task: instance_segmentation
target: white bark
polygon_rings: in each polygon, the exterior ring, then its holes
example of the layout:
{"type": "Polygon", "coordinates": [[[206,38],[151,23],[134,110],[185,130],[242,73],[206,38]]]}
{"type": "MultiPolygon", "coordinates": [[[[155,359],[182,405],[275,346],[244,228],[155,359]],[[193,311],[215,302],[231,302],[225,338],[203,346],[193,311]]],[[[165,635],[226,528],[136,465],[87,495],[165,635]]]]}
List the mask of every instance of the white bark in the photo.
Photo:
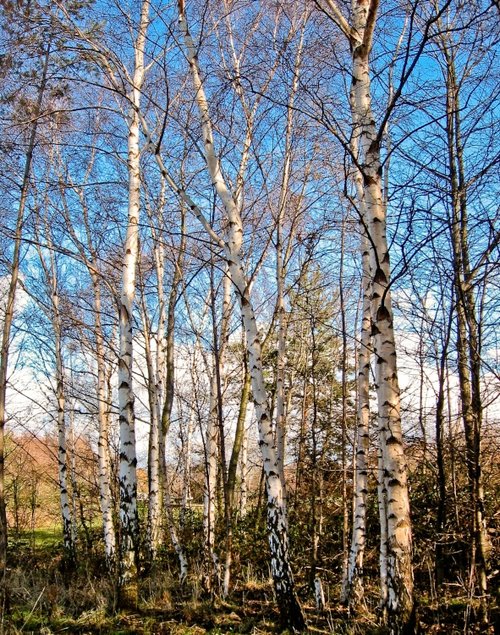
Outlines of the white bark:
{"type": "Polygon", "coordinates": [[[316,608],[319,610],[323,610],[325,607],[325,599],[321,579],[317,574],[314,580],[314,584],[315,598],[316,608]]]}
{"type": "MultiPolygon", "coordinates": [[[[162,421],[163,398],[166,379],[166,349],[167,345],[165,333],[166,317],[166,310],[164,294],[164,247],[158,235],[156,230],[152,211],[147,207],[152,238],[154,242],[153,251],[156,279],[158,321],[156,337],[153,335],[149,317],[147,311],[146,303],[143,301],[143,322],[145,326],[145,350],[148,375],[148,395],[150,414],[150,431],[148,449],[148,489],[149,493],[147,539],[150,559],[154,561],[162,536],[161,526],[162,494],[162,485],[161,472],[163,435],[161,430],[162,421]],[[151,348],[151,341],[155,341],[155,354],[153,355],[151,348]]],[[[158,209],[163,211],[165,190],[164,180],[162,178],[160,195],[158,203],[158,209]]]]}
{"type": "Polygon", "coordinates": [[[97,381],[98,421],[99,426],[98,449],[98,475],[100,504],[103,522],[103,529],[106,559],[110,568],[114,565],[116,550],[116,538],[113,520],[113,506],[111,492],[111,471],[109,441],[110,423],[107,389],[105,352],[101,318],[102,312],[100,282],[98,276],[91,271],[94,294],[94,308],[95,312],[94,325],[94,331],[96,343],[97,381]]]}
{"type": "Polygon", "coordinates": [[[361,335],[358,354],[357,397],[357,420],[353,512],[353,522],[351,542],[347,575],[342,593],[343,599],[349,606],[356,607],[361,603],[364,594],[363,583],[363,564],[366,539],[366,507],[368,488],[368,464],[370,410],[369,399],[371,328],[371,305],[369,291],[369,257],[367,240],[365,235],[362,242],[362,314],[361,335]]]}
{"type": "Polygon", "coordinates": [[[160,414],[157,378],[158,372],[154,365],[151,343],[152,335],[147,310],[143,300],[143,326],[146,364],[147,368],[147,386],[150,415],[150,428],[148,444],[148,508],[147,541],[150,559],[153,561],[160,543],[161,533],[161,501],[160,478],[160,414]]]}
{"type": "Polygon", "coordinates": [[[246,336],[253,395],[259,428],[259,443],[262,451],[266,480],[269,540],[271,551],[271,569],[281,617],[283,623],[298,630],[304,629],[304,618],[295,594],[293,578],[289,562],[288,545],[288,533],[283,484],[280,477],[278,464],[263,372],[261,352],[261,344],[244,269],[240,256],[243,234],[242,223],[236,199],[226,185],[215,150],[208,105],[200,74],[195,46],[189,33],[183,10],[180,6],[179,26],[184,37],[187,58],[190,66],[202,128],[204,153],[209,173],[216,191],[224,206],[228,221],[227,242],[223,242],[225,254],[229,267],[230,275],[238,296],[246,336]]]}
{"type": "Polygon", "coordinates": [[[70,503],[68,489],[67,462],[66,420],[65,401],[64,370],[62,353],[61,320],[57,284],[55,276],[52,280],[52,303],[53,313],[52,317],[55,340],[56,382],[57,417],[58,439],[58,470],[60,497],[60,505],[63,528],[63,538],[65,550],[71,561],[75,556],[75,545],[70,503]]]}
{"type": "MultiPolygon", "coordinates": [[[[59,297],[59,287],[56,261],[51,236],[49,221],[45,217],[44,222],[45,241],[48,248],[48,264],[39,245],[37,249],[50,298],[50,318],[54,335],[55,378],[56,382],[55,392],[57,408],[58,449],[58,476],[60,500],[60,508],[62,520],[63,542],[67,558],[70,564],[75,560],[75,539],[72,522],[71,508],[68,489],[68,466],[66,424],[66,408],[62,332],[62,318],[59,297]]],[[[36,227],[37,234],[41,228],[36,227]]],[[[42,244],[38,240],[38,245],[42,244]]]]}
{"type": "Polygon", "coordinates": [[[181,505],[181,524],[183,523],[192,499],[191,490],[191,455],[192,437],[194,422],[194,410],[190,410],[188,421],[182,441],[183,474],[182,502],[181,505]]]}
{"type": "Polygon", "coordinates": [[[277,361],[276,394],[276,444],[280,477],[286,489],[285,471],[286,437],[285,384],[287,319],[285,308],[285,282],[286,270],[283,256],[282,225],[286,216],[290,177],[292,162],[292,136],[294,120],[294,110],[295,98],[299,85],[299,71],[301,63],[304,31],[301,37],[295,60],[293,81],[287,108],[287,119],[285,135],[285,153],[282,179],[276,224],[277,239],[276,244],[277,311],[278,350],[277,361]]]}
{"type": "MultiPolygon", "coordinates": [[[[164,261],[165,254],[161,243],[155,250],[155,259],[157,275],[157,290],[159,302],[159,311],[157,353],[157,404],[160,433],[160,483],[163,494],[161,501],[167,520],[168,528],[172,543],[179,561],[180,572],[179,579],[181,584],[186,580],[188,571],[188,562],[184,547],[179,539],[171,506],[170,485],[167,476],[166,453],[167,438],[170,427],[174,396],[175,380],[175,320],[176,304],[179,292],[179,285],[182,279],[183,262],[185,250],[185,213],[182,207],[181,212],[181,230],[182,236],[171,284],[167,308],[163,293],[164,261]]],[[[164,183],[162,180],[162,188],[161,201],[164,196],[164,183]]],[[[162,178],[169,179],[162,169],[162,178]]],[[[147,135],[147,127],[143,121],[147,135]]]]}
{"type": "Polygon", "coordinates": [[[386,211],[383,199],[380,156],[380,143],[371,106],[371,86],[369,60],[378,4],[377,0],[353,4],[352,55],[353,66],[351,106],[354,134],[359,136],[358,164],[363,177],[363,197],[360,209],[363,224],[370,246],[369,255],[370,269],[372,337],[378,407],[378,425],[384,475],[384,484],[387,494],[387,609],[390,627],[394,633],[399,633],[407,628],[412,619],[413,603],[412,541],[406,466],[401,428],[400,403],[390,286],[391,277],[386,229],[386,211]]]}
{"type": "Polygon", "coordinates": [[[248,437],[249,429],[252,423],[252,419],[254,408],[253,403],[250,403],[247,408],[243,434],[240,461],[240,503],[239,507],[240,515],[243,519],[247,512],[248,490],[248,470],[247,466],[248,458],[248,437]]]}
{"type": "Polygon", "coordinates": [[[384,464],[382,447],[385,442],[383,431],[379,431],[379,435],[377,453],[377,490],[380,528],[380,550],[379,557],[380,579],[380,606],[385,620],[387,616],[388,586],[388,535],[387,512],[387,490],[384,477],[384,464]]]}
{"type": "Polygon", "coordinates": [[[212,591],[213,586],[212,581],[218,581],[218,558],[215,552],[215,521],[216,509],[215,500],[218,462],[217,455],[217,390],[215,370],[213,368],[210,384],[210,401],[207,425],[205,436],[205,471],[203,519],[205,550],[206,584],[207,590],[212,591]]]}
{"type": "MultiPolygon", "coordinates": [[[[139,123],[140,96],[145,74],[144,61],[144,54],[150,4],[149,0],[143,0],[139,28],[134,48],[135,62],[134,66],[133,85],[129,96],[130,104],[128,116],[128,158],[127,162],[129,182],[128,195],[128,221],[124,252],[119,318],[119,347],[118,388],[120,431],[120,466],[119,470],[121,535],[120,556],[122,586],[137,575],[135,558],[138,536],[136,454],[134,408],[134,398],[132,382],[133,346],[133,333],[132,326],[136,279],[136,269],[139,253],[140,171],[139,123]]],[[[135,603],[135,598],[131,597],[131,604],[135,603]]],[[[129,600],[124,596],[125,603],[129,600]]]]}
{"type": "Polygon", "coordinates": [[[168,482],[168,477],[166,469],[163,475],[163,489],[164,507],[167,517],[167,522],[171,540],[173,546],[179,562],[179,582],[181,585],[186,581],[188,573],[188,563],[186,554],[183,546],[178,537],[175,521],[172,511],[172,506],[170,496],[170,485],[168,482]]]}

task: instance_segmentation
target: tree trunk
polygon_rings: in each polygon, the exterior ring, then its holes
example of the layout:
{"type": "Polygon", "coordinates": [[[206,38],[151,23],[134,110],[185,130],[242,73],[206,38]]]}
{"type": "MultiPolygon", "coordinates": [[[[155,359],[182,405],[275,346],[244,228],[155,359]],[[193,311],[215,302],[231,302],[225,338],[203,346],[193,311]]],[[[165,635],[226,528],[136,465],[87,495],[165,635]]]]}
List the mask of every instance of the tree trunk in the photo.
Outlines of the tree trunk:
{"type": "Polygon", "coordinates": [[[363,569],[364,553],[366,542],[366,507],[368,488],[368,460],[370,415],[369,394],[370,372],[371,326],[371,305],[369,291],[369,254],[366,236],[362,240],[362,308],[361,331],[357,362],[357,419],[353,509],[353,520],[351,544],[347,576],[344,582],[342,597],[349,607],[354,609],[359,608],[362,602],[364,593],[363,580],[363,569]]]}
{"type": "Polygon", "coordinates": [[[106,385],[106,366],[104,344],[101,317],[102,312],[100,282],[98,276],[91,272],[94,294],[94,309],[95,313],[94,324],[94,329],[96,341],[97,383],[98,416],[99,430],[98,444],[99,490],[100,504],[103,522],[103,529],[106,558],[110,571],[114,571],[116,551],[116,537],[113,519],[113,504],[111,490],[111,470],[109,437],[110,427],[109,406],[106,385]]]}
{"type": "Polygon", "coordinates": [[[248,472],[247,468],[248,458],[248,434],[251,423],[251,419],[253,415],[253,401],[249,403],[245,414],[244,427],[241,445],[240,470],[240,496],[239,509],[240,517],[244,518],[247,512],[248,496],[248,472]]]}
{"type": "Polygon", "coordinates": [[[215,528],[217,469],[218,463],[217,450],[218,446],[217,439],[217,382],[214,367],[210,383],[210,402],[207,425],[205,435],[205,469],[204,492],[203,522],[204,534],[204,584],[207,591],[212,594],[214,590],[214,582],[217,586],[219,575],[219,567],[218,558],[215,551],[215,528]]]}
{"type": "Polygon", "coordinates": [[[147,384],[148,402],[150,414],[150,430],[148,440],[148,517],[146,533],[150,564],[154,561],[161,540],[161,497],[160,474],[160,418],[158,388],[158,369],[155,368],[151,346],[152,333],[144,298],[143,299],[143,324],[144,344],[147,374],[147,384]]]}
{"type": "Polygon", "coordinates": [[[236,486],[236,479],[238,463],[243,449],[244,440],[247,421],[247,413],[250,400],[251,379],[247,364],[245,361],[244,370],[243,383],[242,388],[233,446],[228,469],[227,483],[228,491],[228,495],[231,507],[234,513],[236,486]]]}
{"type": "Polygon", "coordinates": [[[185,431],[181,438],[182,448],[182,474],[183,478],[182,497],[180,517],[180,524],[182,528],[185,525],[188,512],[192,498],[191,493],[191,451],[194,416],[194,410],[190,410],[188,421],[185,431]]]}
{"type": "Polygon", "coordinates": [[[135,63],[128,118],[128,220],[122,271],[122,284],[119,314],[119,335],[118,389],[120,432],[120,461],[119,476],[121,540],[120,547],[120,557],[119,602],[124,606],[136,606],[138,598],[137,579],[138,534],[136,454],[133,377],[133,310],[136,281],[136,269],[139,253],[140,180],[139,114],[141,90],[145,75],[144,56],[150,4],[149,0],[143,0],[139,28],[134,48],[135,63]]]}
{"type": "MultiPolygon", "coordinates": [[[[74,568],[76,557],[76,544],[68,486],[68,463],[66,423],[65,367],[63,357],[63,327],[59,293],[59,284],[57,266],[54,246],[52,242],[50,221],[46,215],[43,219],[43,231],[48,251],[47,262],[41,248],[41,241],[37,240],[37,249],[50,301],[49,317],[54,335],[55,387],[55,393],[57,408],[58,452],[58,476],[60,508],[62,521],[63,542],[65,555],[65,564],[68,569],[74,568]]],[[[36,229],[37,239],[41,230],[39,217],[36,229]]]]}
{"type": "Polygon", "coordinates": [[[163,298],[163,261],[157,257],[157,271],[158,293],[160,307],[159,326],[159,340],[158,344],[159,354],[157,365],[159,374],[164,375],[164,387],[163,406],[161,410],[161,422],[160,431],[161,435],[160,450],[160,482],[162,490],[162,502],[172,543],[179,562],[179,578],[181,585],[186,580],[188,572],[188,562],[184,547],[177,532],[174,516],[172,512],[166,461],[166,447],[168,434],[170,429],[175,390],[175,339],[176,307],[179,294],[179,286],[182,280],[184,259],[186,245],[185,230],[185,207],[181,201],[181,240],[172,278],[167,309],[165,318],[163,298]]]}
{"type": "Polygon", "coordinates": [[[480,356],[480,340],[473,286],[474,282],[469,260],[467,194],[464,171],[462,147],[459,91],[453,51],[442,41],[442,47],[447,66],[446,89],[446,121],[451,192],[451,215],[450,230],[453,254],[454,280],[456,309],[458,370],[462,415],[466,445],[466,461],[471,504],[471,584],[473,588],[477,586],[481,598],[483,616],[486,620],[487,568],[487,541],[484,517],[484,496],[482,480],[481,445],[482,406],[480,390],[481,361],[480,356]]]}
{"type": "Polygon", "coordinates": [[[438,492],[439,492],[437,513],[436,518],[436,532],[437,536],[435,561],[436,583],[438,590],[441,586],[444,578],[444,562],[442,554],[444,537],[443,534],[446,526],[447,514],[446,476],[445,465],[444,449],[445,411],[446,367],[446,362],[449,352],[449,344],[451,336],[452,317],[451,312],[447,319],[445,335],[441,351],[439,355],[436,347],[436,368],[438,379],[438,387],[436,405],[435,425],[436,435],[436,452],[438,479],[438,492]]]}
{"type": "Polygon", "coordinates": [[[378,423],[384,478],[384,486],[387,492],[387,586],[388,593],[386,605],[389,625],[394,634],[412,631],[414,617],[411,522],[410,517],[406,462],[403,446],[400,411],[400,402],[390,286],[390,274],[389,255],[386,231],[386,212],[382,194],[380,147],[371,106],[371,86],[369,60],[372,32],[376,18],[377,1],[368,4],[362,3],[355,6],[353,20],[357,38],[353,43],[353,65],[352,88],[353,126],[359,130],[360,168],[363,179],[362,223],[369,241],[372,342],[375,365],[375,379],[378,407],[378,423]]]}
{"type": "Polygon", "coordinates": [[[253,394],[259,430],[259,441],[262,453],[266,478],[267,504],[267,520],[271,553],[271,568],[278,605],[283,626],[296,630],[303,630],[305,626],[304,616],[295,594],[293,578],[289,562],[288,543],[288,531],[283,484],[279,475],[279,469],[262,365],[261,344],[250,296],[249,286],[240,256],[243,236],[242,222],[235,198],[225,183],[214,148],[212,129],[207,100],[200,75],[196,48],[188,30],[182,3],[180,2],[179,26],[184,37],[187,58],[190,66],[203,133],[203,145],[207,167],[216,190],[224,206],[228,223],[228,239],[223,244],[231,278],[239,300],[246,337],[253,394]]]}
{"type": "Polygon", "coordinates": [[[75,545],[75,539],[68,488],[68,464],[66,430],[65,389],[64,374],[64,368],[62,352],[62,329],[57,282],[54,271],[52,271],[52,301],[53,313],[52,318],[55,340],[56,382],[57,417],[58,439],[58,472],[60,496],[60,505],[62,521],[63,541],[67,562],[70,568],[74,566],[76,554],[75,545]]]}

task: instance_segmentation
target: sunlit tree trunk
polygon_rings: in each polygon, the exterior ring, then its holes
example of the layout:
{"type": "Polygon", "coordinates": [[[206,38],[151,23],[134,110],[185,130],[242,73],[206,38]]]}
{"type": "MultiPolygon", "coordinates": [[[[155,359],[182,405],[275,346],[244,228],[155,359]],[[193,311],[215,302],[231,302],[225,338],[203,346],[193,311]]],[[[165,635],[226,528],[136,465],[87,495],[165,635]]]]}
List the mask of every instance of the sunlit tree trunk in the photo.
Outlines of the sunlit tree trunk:
{"type": "MultiPolygon", "coordinates": [[[[227,473],[227,482],[226,486],[227,490],[226,503],[228,507],[227,513],[229,516],[230,527],[226,539],[226,556],[223,585],[223,596],[225,597],[229,594],[230,574],[230,569],[233,557],[233,545],[232,540],[233,528],[236,521],[236,507],[235,502],[237,469],[239,460],[242,455],[246,434],[246,427],[247,412],[250,398],[251,380],[247,365],[245,360],[243,382],[232,450],[227,473]]],[[[246,489],[246,482],[244,486],[246,489]]]]}
{"type": "Polygon", "coordinates": [[[370,410],[369,399],[370,369],[371,325],[371,305],[369,291],[369,254],[366,236],[362,240],[362,303],[361,334],[357,358],[357,416],[354,484],[353,517],[352,533],[348,569],[343,590],[343,601],[355,610],[361,603],[364,595],[363,578],[363,566],[366,541],[366,523],[368,480],[368,461],[370,410]]]}
{"type": "Polygon", "coordinates": [[[151,330],[151,325],[143,296],[142,320],[144,340],[144,351],[147,373],[146,379],[150,417],[150,428],[148,440],[148,511],[146,535],[150,562],[154,561],[160,543],[161,531],[161,518],[160,461],[160,418],[158,390],[158,370],[155,366],[153,353],[151,345],[153,336],[151,330]]]}
{"type": "Polygon", "coordinates": [[[353,16],[354,28],[357,35],[353,45],[353,124],[359,127],[360,168],[363,175],[363,214],[362,220],[369,242],[372,339],[375,373],[375,385],[377,394],[379,439],[384,473],[384,486],[387,492],[387,611],[390,629],[397,634],[410,629],[414,611],[413,598],[412,544],[406,462],[403,446],[400,411],[400,402],[391,298],[389,254],[386,233],[386,212],[382,194],[380,151],[380,144],[371,107],[371,87],[369,61],[372,35],[376,20],[377,0],[355,4],[353,16]]]}
{"type": "Polygon", "coordinates": [[[204,534],[205,587],[208,592],[214,592],[214,580],[217,585],[219,573],[219,566],[218,557],[215,550],[216,490],[217,484],[218,450],[217,405],[217,381],[214,367],[210,382],[210,396],[208,417],[205,438],[205,466],[203,520],[204,534]]]}
{"type": "Polygon", "coordinates": [[[242,434],[240,464],[239,466],[240,480],[240,492],[239,511],[241,518],[244,518],[247,512],[248,498],[248,435],[251,424],[251,419],[253,415],[253,402],[250,401],[246,411],[244,423],[244,429],[242,434]]]}
{"type": "Polygon", "coordinates": [[[248,415],[248,410],[250,401],[251,383],[251,379],[246,362],[244,368],[243,383],[241,392],[240,401],[233,446],[228,469],[228,492],[231,508],[234,509],[235,504],[238,462],[243,463],[243,454],[245,443],[246,430],[248,415]]]}
{"type": "MultiPolygon", "coordinates": [[[[346,581],[349,574],[349,556],[350,552],[349,543],[349,504],[347,492],[348,482],[348,464],[347,453],[348,431],[348,415],[347,411],[348,403],[348,384],[347,380],[348,370],[348,347],[347,342],[348,334],[347,329],[345,287],[344,272],[345,250],[346,220],[343,217],[341,225],[339,280],[339,290],[341,329],[342,348],[341,357],[341,402],[342,406],[341,417],[341,456],[342,478],[342,508],[343,516],[342,549],[343,553],[342,560],[342,579],[346,581]]],[[[356,480],[356,471],[354,480],[356,480]]]]}
{"type": "Polygon", "coordinates": [[[139,28],[134,47],[134,64],[133,85],[129,94],[130,104],[128,115],[128,216],[122,273],[122,284],[119,311],[119,344],[118,389],[120,432],[120,463],[119,474],[121,539],[120,550],[120,604],[133,606],[137,605],[137,563],[138,535],[136,453],[133,379],[133,312],[136,282],[136,270],[139,254],[139,215],[141,202],[139,124],[139,114],[141,91],[145,76],[144,57],[150,5],[149,0],[144,0],[142,4],[139,28]]]}
{"type": "Polygon", "coordinates": [[[113,503],[111,489],[110,434],[110,417],[109,412],[110,406],[108,401],[106,371],[106,361],[101,317],[102,313],[100,279],[95,273],[91,272],[94,295],[94,328],[96,344],[97,380],[98,418],[99,429],[98,444],[99,494],[101,511],[103,523],[103,529],[106,559],[111,570],[115,565],[116,547],[116,537],[113,519],[113,503]]]}
{"type": "Polygon", "coordinates": [[[379,0],[353,0],[351,24],[347,21],[335,0],[325,0],[329,15],[349,41],[352,57],[351,112],[353,135],[357,137],[359,150],[353,159],[362,176],[362,198],[358,195],[358,207],[362,228],[366,233],[369,245],[370,289],[372,332],[372,346],[378,407],[378,424],[384,484],[387,494],[387,592],[386,607],[391,633],[398,634],[412,629],[414,618],[412,552],[412,540],[406,465],[401,427],[400,402],[390,285],[391,278],[386,230],[386,208],[383,197],[380,139],[372,109],[372,96],[370,70],[370,59],[379,0]]]}
{"type": "Polygon", "coordinates": [[[50,220],[46,217],[38,221],[43,223],[43,227],[37,226],[36,231],[38,235],[43,231],[48,249],[48,255],[44,256],[39,239],[37,249],[47,289],[50,299],[49,316],[54,336],[55,386],[55,392],[57,411],[58,451],[58,472],[59,498],[62,523],[62,531],[66,562],[70,568],[74,566],[76,557],[76,538],[72,516],[72,507],[69,494],[68,481],[68,462],[66,422],[65,368],[63,358],[63,334],[62,315],[60,303],[58,274],[54,246],[52,242],[50,220]]]}
{"type": "Polygon", "coordinates": [[[111,421],[110,417],[111,401],[109,384],[112,368],[106,357],[105,339],[103,325],[104,308],[102,304],[102,296],[103,276],[98,264],[99,260],[94,243],[95,239],[94,229],[89,218],[89,212],[83,189],[75,186],[72,182],[69,183],[80,200],[86,239],[86,244],[80,240],[72,224],[70,209],[66,197],[66,184],[61,183],[60,191],[63,202],[64,214],[68,230],[88,270],[92,285],[94,309],[94,316],[93,333],[95,341],[95,348],[94,353],[97,369],[96,395],[97,400],[98,434],[98,478],[99,496],[102,519],[105,554],[109,572],[115,572],[116,563],[116,534],[114,517],[115,511],[111,485],[112,479],[110,448],[110,441],[111,421]]]}
{"type": "Polygon", "coordinates": [[[175,263],[166,308],[163,296],[163,253],[161,245],[155,252],[157,276],[157,290],[159,301],[158,346],[157,366],[160,384],[163,384],[161,409],[160,442],[160,483],[162,495],[162,505],[167,522],[171,541],[177,556],[179,564],[179,579],[182,585],[188,576],[188,561],[184,546],[179,536],[172,508],[170,486],[168,478],[166,458],[168,433],[170,429],[175,392],[175,340],[176,308],[179,296],[179,291],[183,276],[185,251],[186,247],[185,216],[185,206],[181,201],[181,211],[180,228],[181,238],[175,263]]]}
{"type": "Polygon", "coordinates": [[[226,465],[225,434],[223,412],[223,394],[226,381],[226,350],[229,334],[230,321],[232,312],[231,299],[232,282],[227,268],[223,273],[222,286],[223,290],[222,307],[222,314],[220,330],[220,340],[217,339],[215,296],[212,292],[213,340],[217,394],[217,419],[220,463],[219,467],[222,483],[224,503],[225,539],[225,558],[222,585],[223,598],[228,596],[231,576],[231,568],[233,557],[233,513],[232,498],[229,491],[228,475],[226,465]]]}
{"type": "Polygon", "coordinates": [[[183,467],[182,471],[183,481],[182,491],[181,514],[180,518],[181,526],[185,524],[186,519],[192,498],[191,491],[191,467],[192,441],[194,418],[194,410],[191,409],[189,413],[187,424],[181,438],[183,467]]]}
{"type": "MultiPolygon", "coordinates": [[[[212,128],[206,96],[201,79],[196,48],[188,30],[182,2],[179,2],[179,26],[183,35],[187,59],[189,64],[202,126],[203,142],[206,164],[216,191],[223,204],[227,217],[227,241],[217,241],[223,246],[231,278],[239,300],[246,337],[253,394],[259,430],[259,440],[263,458],[266,480],[269,541],[271,552],[271,568],[278,605],[283,625],[301,631],[305,625],[303,614],[295,594],[293,578],[289,562],[288,543],[288,531],[283,484],[279,475],[278,461],[274,444],[274,438],[264,378],[261,353],[261,343],[244,268],[241,259],[241,250],[243,235],[242,221],[235,198],[225,182],[214,147],[212,128]]],[[[194,212],[202,220],[199,212],[194,212]]]]}
{"type": "Polygon", "coordinates": [[[276,429],[276,445],[280,477],[286,489],[285,469],[286,441],[285,384],[287,319],[285,307],[285,287],[286,265],[283,250],[283,242],[282,229],[286,215],[289,196],[289,187],[292,164],[292,159],[295,97],[299,86],[299,72],[302,58],[303,36],[303,31],[301,37],[294,64],[294,75],[287,107],[283,172],[276,221],[276,262],[277,304],[276,309],[278,342],[276,382],[276,407],[275,411],[276,429]]]}
{"type": "Polygon", "coordinates": [[[58,468],[61,512],[63,529],[63,541],[68,560],[71,565],[74,561],[76,555],[75,546],[75,538],[68,487],[68,464],[66,430],[65,386],[64,377],[64,369],[62,351],[62,329],[57,280],[54,276],[52,283],[52,293],[53,321],[56,369],[56,388],[58,443],[58,468]]]}

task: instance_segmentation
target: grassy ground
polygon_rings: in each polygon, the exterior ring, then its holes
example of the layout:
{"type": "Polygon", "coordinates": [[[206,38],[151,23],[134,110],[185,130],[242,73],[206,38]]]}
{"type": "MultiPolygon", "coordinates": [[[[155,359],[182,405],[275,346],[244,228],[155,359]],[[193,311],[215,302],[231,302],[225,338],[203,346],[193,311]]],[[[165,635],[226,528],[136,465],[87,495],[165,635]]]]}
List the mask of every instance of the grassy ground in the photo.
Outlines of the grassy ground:
{"type": "Polygon", "coordinates": [[[37,549],[42,549],[60,544],[62,539],[62,534],[60,526],[48,526],[46,527],[36,528],[34,531],[24,532],[12,540],[13,545],[20,545],[37,549]]]}
{"type": "MultiPolygon", "coordinates": [[[[95,552],[81,553],[78,567],[72,573],[65,570],[61,552],[60,529],[45,527],[11,542],[8,575],[10,610],[2,615],[0,634],[39,633],[44,635],[69,633],[84,634],[193,635],[230,633],[273,634],[280,632],[271,583],[254,574],[241,576],[228,602],[206,599],[200,587],[200,576],[194,573],[186,585],[180,589],[177,583],[175,563],[166,559],[141,579],[138,608],[133,611],[115,611],[114,585],[99,557],[100,548],[96,547],[95,552]]],[[[324,611],[317,611],[311,604],[307,585],[302,580],[298,571],[298,586],[309,626],[308,632],[313,634],[380,635],[388,632],[379,626],[375,609],[377,602],[377,588],[368,589],[368,606],[361,616],[351,617],[337,604],[338,588],[330,588],[330,607],[324,611]]],[[[480,630],[472,626],[475,606],[459,593],[449,593],[439,599],[420,594],[418,612],[422,633],[454,635],[473,633],[500,633],[499,623],[494,631],[493,622],[498,614],[493,606],[491,627],[480,630]]]]}

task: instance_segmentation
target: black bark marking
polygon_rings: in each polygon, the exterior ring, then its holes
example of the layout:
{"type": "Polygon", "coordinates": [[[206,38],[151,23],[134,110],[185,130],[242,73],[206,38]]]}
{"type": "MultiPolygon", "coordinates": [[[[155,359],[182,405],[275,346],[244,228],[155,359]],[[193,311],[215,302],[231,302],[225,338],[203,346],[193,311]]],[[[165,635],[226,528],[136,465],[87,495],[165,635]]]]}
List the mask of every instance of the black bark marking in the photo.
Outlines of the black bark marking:
{"type": "Polygon", "coordinates": [[[387,277],[383,270],[379,267],[378,266],[374,276],[374,282],[378,284],[381,284],[386,285],[387,283],[387,277]]]}
{"type": "Polygon", "coordinates": [[[401,441],[394,436],[395,435],[390,435],[386,440],[386,445],[401,445],[401,441]]]}
{"type": "Polygon", "coordinates": [[[377,313],[377,320],[380,321],[390,321],[390,315],[389,311],[385,305],[382,305],[378,308],[377,313]]]}

